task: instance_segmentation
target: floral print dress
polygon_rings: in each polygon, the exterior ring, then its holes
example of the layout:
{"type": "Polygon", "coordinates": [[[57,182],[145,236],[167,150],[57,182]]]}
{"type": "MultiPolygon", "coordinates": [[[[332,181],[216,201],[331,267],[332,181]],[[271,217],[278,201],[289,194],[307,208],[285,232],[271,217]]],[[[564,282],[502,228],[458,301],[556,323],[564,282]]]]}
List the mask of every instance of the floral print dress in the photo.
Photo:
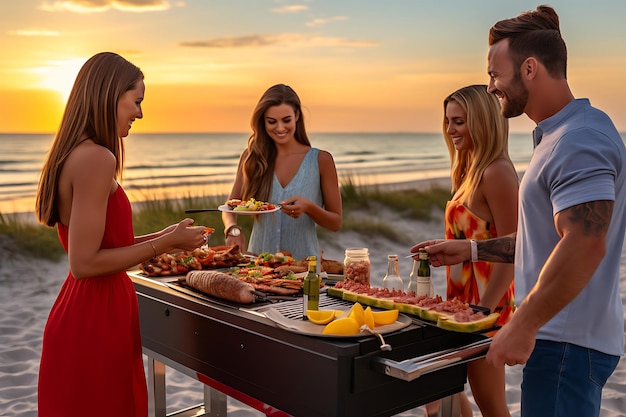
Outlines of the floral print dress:
{"type": "MultiPolygon", "coordinates": [[[[467,261],[460,264],[446,267],[447,285],[447,299],[457,298],[471,304],[477,305],[489,284],[494,264],[490,262],[481,261],[475,262],[467,261]]],[[[445,216],[445,239],[472,239],[479,240],[497,237],[497,233],[494,225],[482,219],[458,201],[453,200],[446,203],[445,216]]],[[[502,325],[508,321],[514,308],[514,285],[513,280],[508,289],[500,301],[495,311],[501,313],[497,324],[502,325]]]]}

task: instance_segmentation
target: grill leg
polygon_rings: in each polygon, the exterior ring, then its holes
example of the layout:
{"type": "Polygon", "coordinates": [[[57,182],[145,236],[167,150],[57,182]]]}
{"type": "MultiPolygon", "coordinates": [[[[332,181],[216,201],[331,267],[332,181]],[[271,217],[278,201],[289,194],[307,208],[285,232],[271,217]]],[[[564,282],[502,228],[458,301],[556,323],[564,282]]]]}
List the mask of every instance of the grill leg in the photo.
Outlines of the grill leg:
{"type": "Polygon", "coordinates": [[[205,415],[212,417],[225,417],[227,414],[227,396],[223,393],[205,384],[204,387],[204,395],[205,415]]]}
{"type": "Polygon", "coordinates": [[[147,382],[148,386],[148,394],[149,416],[152,417],[166,417],[166,404],[165,381],[165,365],[148,355],[148,362],[147,360],[148,370],[147,382]]]}
{"type": "Polygon", "coordinates": [[[440,417],[455,417],[460,416],[460,394],[454,394],[448,397],[444,397],[441,401],[440,417]]]}

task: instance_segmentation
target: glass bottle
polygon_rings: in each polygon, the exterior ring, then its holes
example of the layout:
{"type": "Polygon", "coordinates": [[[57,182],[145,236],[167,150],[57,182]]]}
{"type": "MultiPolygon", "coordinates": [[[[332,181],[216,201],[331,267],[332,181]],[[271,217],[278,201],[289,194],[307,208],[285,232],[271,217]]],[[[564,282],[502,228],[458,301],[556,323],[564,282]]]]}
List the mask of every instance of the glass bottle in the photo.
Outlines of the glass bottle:
{"type": "Polygon", "coordinates": [[[412,293],[417,294],[418,269],[420,264],[420,260],[414,259],[412,269],[409,278],[409,282],[406,289],[406,293],[408,294],[412,293]]]}
{"type": "Polygon", "coordinates": [[[398,255],[388,255],[388,261],[387,272],[382,282],[383,288],[391,290],[403,290],[403,282],[399,274],[398,259],[398,255]]]}
{"type": "Polygon", "coordinates": [[[418,252],[419,264],[417,274],[417,288],[416,295],[419,296],[424,295],[430,298],[434,296],[434,288],[431,279],[431,274],[429,260],[429,254],[425,251],[421,250],[418,252]]]}
{"type": "Polygon", "coordinates": [[[344,280],[366,285],[370,286],[370,262],[369,253],[367,248],[348,248],[345,250],[344,269],[344,280]]]}
{"type": "Polygon", "coordinates": [[[306,310],[319,310],[320,277],[317,273],[317,260],[316,256],[308,256],[308,272],[303,281],[303,318],[307,320],[306,310]]]}

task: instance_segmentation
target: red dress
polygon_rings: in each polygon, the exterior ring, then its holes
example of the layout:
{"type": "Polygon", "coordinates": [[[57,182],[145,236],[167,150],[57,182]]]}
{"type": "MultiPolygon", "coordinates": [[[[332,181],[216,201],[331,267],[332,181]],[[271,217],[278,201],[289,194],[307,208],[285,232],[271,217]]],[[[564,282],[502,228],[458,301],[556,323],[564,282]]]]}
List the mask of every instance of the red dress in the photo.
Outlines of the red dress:
{"type": "MultiPolygon", "coordinates": [[[[38,395],[39,417],[103,416],[148,416],[147,389],[142,356],[137,297],[132,282],[125,271],[108,275],[76,280],[70,271],[52,308],[45,327],[39,375],[38,395]]],[[[117,190],[109,197],[106,222],[101,248],[112,248],[132,245],[134,241],[131,207],[123,188],[119,184],[117,190]]],[[[58,236],[66,251],[68,242],[68,227],[58,222],[58,236]]]]}

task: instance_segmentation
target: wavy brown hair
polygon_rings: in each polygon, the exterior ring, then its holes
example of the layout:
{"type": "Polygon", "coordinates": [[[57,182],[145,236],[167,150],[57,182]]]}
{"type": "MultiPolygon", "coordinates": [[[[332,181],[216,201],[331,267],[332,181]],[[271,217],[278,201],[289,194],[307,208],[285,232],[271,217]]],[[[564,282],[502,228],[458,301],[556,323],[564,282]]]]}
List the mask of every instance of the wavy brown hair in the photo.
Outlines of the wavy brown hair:
{"type": "Polygon", "coordinates": [[[260,99],[253,112],[251,119],[252,134],[249,138],[247,147],[244,151],[241,158],[243,178],[242,193],[242,199],[256,198],[257,200],[268,201],[271,190],[277,151],[274,142],[265,129],[265,112],[271,107],[286,104],[292,107],[297,118],[294,136],[298,142],[310,146],[310,142],[307,135],[299,97],[291,87],[283,84],[277,84],[267,89],[260,99]]]}
{"type": "Polygon", "coordinates": [[[567,47],[561,36],[559,18],[555,10],[549,6],[541,5],[534,10],[523,13],[516,17],[502,20],[498,22],[490,29],[488,42],[490,46],[504,39],[510,40],[508,50],[517,74],[524,60],[532,56],[544,65],[551,76],[558,79],[567,77],[567,47]]]}
{"type": "Polygon", "coordinates": [[[109,52],[102,52],[91,57],[81,68],[72,87],[59,128],[55,136],[41,173],[36,200],[36,214],[40,223],[54,227],[59,220],[58,205],[58,183],[65,161],[73,150],[86,138],[110,150],[116,158],[115,179],[120,178],[123,169],[124,151],[122,138],[118,137],[117,114],[117,105],[120,98],[124,93],[135,88],[138,82],[143,80],[144,76],[140,69],[117,54],[109,52]]]}
{"type": "Polygon", "coordinates": [[[485,170],[495,159],[504,158],[513,166],[508,153],[508,141],[509,125],[508,120],[501,115],[499,101],[494,95],[489,93],[486,85],[471,85],[457,90],[443,100],[444,113],[449,102],[455,101],[462,107],[466,114],[466,124],[473,143],[473,149],[456,150],[451,137],[447,132],[448,122],[444,115],[443,126],[443,133],[450,157],[452,189],[453,194],[458,193],[457,199],[463,203],[469,202],[477,189],[485,170]]]}

